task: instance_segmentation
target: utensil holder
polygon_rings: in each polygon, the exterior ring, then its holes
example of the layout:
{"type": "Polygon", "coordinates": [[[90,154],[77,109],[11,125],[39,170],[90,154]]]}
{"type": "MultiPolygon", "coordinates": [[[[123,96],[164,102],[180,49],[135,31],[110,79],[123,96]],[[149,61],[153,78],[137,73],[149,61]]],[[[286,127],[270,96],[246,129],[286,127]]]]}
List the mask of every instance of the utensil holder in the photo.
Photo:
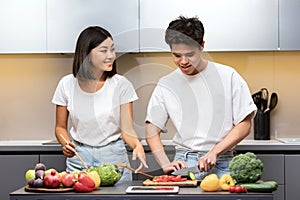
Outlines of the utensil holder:
{"type": "Polygon", "coordinates": [[[270,112],[268,111],[265,112],[260,110],[257,110],[256,116],[254,118],[254,139],[257,140],[270,140],[270,112]]]}

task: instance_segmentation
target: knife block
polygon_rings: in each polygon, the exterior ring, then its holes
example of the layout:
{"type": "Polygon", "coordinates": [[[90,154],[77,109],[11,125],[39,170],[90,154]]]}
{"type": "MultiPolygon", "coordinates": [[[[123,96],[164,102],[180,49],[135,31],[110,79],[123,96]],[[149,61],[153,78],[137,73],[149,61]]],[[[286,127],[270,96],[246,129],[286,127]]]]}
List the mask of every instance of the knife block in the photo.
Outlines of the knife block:
{"type": "Polygon", "coordinates": [[[260,110],[257,110],[256,116],[254,118],[254,139],[257,140],[270,140],[270,113],[269,111],[265,112],[260,110]]]}

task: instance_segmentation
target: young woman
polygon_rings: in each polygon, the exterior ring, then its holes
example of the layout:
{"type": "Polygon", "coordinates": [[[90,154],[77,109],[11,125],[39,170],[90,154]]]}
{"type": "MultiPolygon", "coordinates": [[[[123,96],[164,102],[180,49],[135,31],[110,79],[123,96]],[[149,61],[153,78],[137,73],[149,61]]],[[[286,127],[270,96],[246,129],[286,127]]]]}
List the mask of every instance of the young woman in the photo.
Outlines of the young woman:
{"type": "MultiPolygon", "coordinates": [[[[88,167],[101,165],[105,163],[112,163],[121,162],[129,164],[127,153],[124,143],[124,140],[133,150],[133,161],[137,158],[140,160],[141,164],[138,170],[147,167],[144,150],[133,127],[133,123],[132,102],[138,98],[132,84],[123,76],[116,73],[116,66],[115,61],[116,57],[113,40],[111,34],[106,30],[97,26],[87,28],[81,32],[77,41],[73,64],[73,74],[66,75],[60,81],[57,87],[52,101],[56,106],[56,118],[55,133],[57,140],[61,143],[63,152],[67,159],[66,163],[68,171],[81,170],[84,168],[81,162],[75,155],[71,147],[75,148],[77,152],[83,159],[87,163],[88,167]]],[[[130,170],[124,169],[122,176],[119,182],[131,180],[132,176],[130,170]]]]}

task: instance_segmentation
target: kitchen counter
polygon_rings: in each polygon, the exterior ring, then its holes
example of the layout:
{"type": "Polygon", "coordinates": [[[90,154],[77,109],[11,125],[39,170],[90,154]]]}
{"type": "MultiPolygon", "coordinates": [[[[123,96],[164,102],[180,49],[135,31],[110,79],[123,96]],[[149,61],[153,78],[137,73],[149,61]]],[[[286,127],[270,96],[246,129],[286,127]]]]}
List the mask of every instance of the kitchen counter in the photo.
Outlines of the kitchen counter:
{"type": "Polygon", "coordinates": [[[117,200],[121,199],[132,200],[136,200],[140,199],[147,200],[160,200],[164,199],[173,200],[173,199],[192,200],[196,199],[203,200],[213,199],[220,200],[234,200],[238,199],[243,200],[273,200],[273,193],[240,193],[240,194],[225,192],[203,192],[199,186],[195,187],[180,187],[179,194],[144,194],[146,193],[138,194],[126,194],[126,188],[131,185],[142,185],[142,181],[134,181],[132,182],[128,182],[118,186],[112,187],[101,187],[97,190],[90,193],[77,193],[73,192],[53,193],[48,193],[26,192],[23,187],[11,193],[10,194],[10,200],[55,200],[68,200],[72,199],[85,200],[91,199],[104,200],[117,200]]]}
{"type": "MultiPolygon", "coordinates": [[[[2,140],[0,143],[0,153],[11,152],[39,152],[50,153],[61,152],[61,146],[56,141],[48,140],[2,140]]],[[[242,141],[236,146],[236,150],[241,151],[263,151],[265,152],[270,151],[274,152],[278,151],[283,152],[287,152],[300,153],[300,142],[286,143],[282,142],[278,140],[255,140],[247,139],[242,141]]],[[[163,143],[167,151],[173,149],[172,145],[170,140],[164,140],[163,143]]],[[[150,151],[148,146],[147,146],[145,141],[142,141],[146,152],[150,151]]]]}

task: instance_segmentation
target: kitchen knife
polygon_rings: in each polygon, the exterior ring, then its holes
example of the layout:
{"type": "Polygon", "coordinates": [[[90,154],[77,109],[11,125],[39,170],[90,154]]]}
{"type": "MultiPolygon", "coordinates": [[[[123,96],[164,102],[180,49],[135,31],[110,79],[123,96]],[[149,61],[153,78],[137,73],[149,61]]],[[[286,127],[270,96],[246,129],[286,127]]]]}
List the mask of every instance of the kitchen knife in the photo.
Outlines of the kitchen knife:
{"type": "Polygon", "coordinates": [[[199,173],[200,173],[199,167],[197,166],[192,166],[194,167],[183,168],[185,169],[180,169],[171,173],[173,175],[177,175],[188,176],[188,172],[199,173]]]}

